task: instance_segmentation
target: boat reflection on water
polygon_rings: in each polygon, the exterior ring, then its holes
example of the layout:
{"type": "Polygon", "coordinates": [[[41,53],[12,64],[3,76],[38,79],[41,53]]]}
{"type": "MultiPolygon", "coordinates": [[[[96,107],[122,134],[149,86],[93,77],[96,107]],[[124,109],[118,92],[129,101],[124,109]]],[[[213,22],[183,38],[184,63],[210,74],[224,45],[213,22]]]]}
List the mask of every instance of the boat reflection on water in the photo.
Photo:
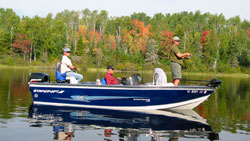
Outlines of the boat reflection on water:
{"type": "Polygon", "coordinates": [[[32,127],[53,126],[54,136],[54,140],[64,140],[69,139],[75,137],[74,132],[76,130],[82,130],[103,129],[105,137],[109,137],[113,134],[112,131],[117,131],[120,140],[125,138],[131,140],[138,138],[139,135],[143,135],[150,136],[151,140],[157,140],[161,138],[177,139],[181,137],[184,138],[207,138],[211,140],[219,139],[218,134],[213,132],[212,131],[211,127],[207,124],[205,119],[201,118],[195,111],[191,110],[178,110],[172,111],[158,110],[136,111],[123,111],[113,110],[93,109],[89,109],[66,107],[40,106],[42,105],[32,105],[30,109],[29,116],[29,121],[32,127]]]}

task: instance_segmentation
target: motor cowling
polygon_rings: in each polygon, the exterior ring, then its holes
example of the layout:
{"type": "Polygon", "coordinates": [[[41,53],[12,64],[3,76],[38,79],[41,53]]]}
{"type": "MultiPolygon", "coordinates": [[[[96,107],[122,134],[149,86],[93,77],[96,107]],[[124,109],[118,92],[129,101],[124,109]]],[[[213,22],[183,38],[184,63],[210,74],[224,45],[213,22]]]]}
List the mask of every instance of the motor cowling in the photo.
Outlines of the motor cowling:
{"type": "Polygon", "coordinates": [[[48,74],[46,73],[32,73],[30,76],[30,82],[45,82],[49,83],[50,82],[50,78],[48,74]]]}

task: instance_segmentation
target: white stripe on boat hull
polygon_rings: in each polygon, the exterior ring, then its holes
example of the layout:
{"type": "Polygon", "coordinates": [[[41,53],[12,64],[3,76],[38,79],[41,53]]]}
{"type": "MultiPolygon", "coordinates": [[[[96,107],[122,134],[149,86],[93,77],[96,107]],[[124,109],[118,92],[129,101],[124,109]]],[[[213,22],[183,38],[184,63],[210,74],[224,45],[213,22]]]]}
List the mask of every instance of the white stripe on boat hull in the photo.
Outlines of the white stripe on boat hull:
{"type": "Polygon", "coordinates": [[[128,107],[110,106],[102,106],[84,105],[76,104],[58,103],[44,102],[34,101],[34,104],[48,105],[59,106],[79,107],[86,108],[97,108],[108,109],[125,110],[137,110],[158,109],[192,109],[197,106],[208,98],[211,95],[209,95],[195,99],[182,102],[170,104],[159,105],[155,106],[140,106],[128,107]]]}
{"type": "Polygon", "coordinates": [[[124,87],[117,85],[118,86],[112,85],[110,86],[106,85],[102,86],[102,85],[93,86],[77,85],[71,85],[73,86],[67,85],[46,85],[30,84],[29,87],[32,88],[62,88],[79,89],[97,89],[120,90],[153,90],[192,90],[196,89],[203,90],[213,91],[214,89],[210,87],[184,87],[166,86],[161,86],[153,85],[149,87],[145,85],[144,85],[141,87],[124,87]]]}

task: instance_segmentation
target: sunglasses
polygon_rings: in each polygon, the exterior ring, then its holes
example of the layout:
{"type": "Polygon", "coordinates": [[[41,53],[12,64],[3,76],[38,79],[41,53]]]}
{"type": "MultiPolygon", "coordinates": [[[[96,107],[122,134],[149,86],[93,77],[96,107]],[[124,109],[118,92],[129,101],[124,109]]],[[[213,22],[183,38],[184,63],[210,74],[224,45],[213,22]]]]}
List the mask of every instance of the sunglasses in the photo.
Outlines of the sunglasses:
{"type": "Polygon", "coordinates": [[[69,51],[67,51],[67,53],[72,53],[69,51]]]}
{"type": "Polygon", "coordinates": [[[175,41],[178,42],[180,42],[180,40],[175,41]]]}

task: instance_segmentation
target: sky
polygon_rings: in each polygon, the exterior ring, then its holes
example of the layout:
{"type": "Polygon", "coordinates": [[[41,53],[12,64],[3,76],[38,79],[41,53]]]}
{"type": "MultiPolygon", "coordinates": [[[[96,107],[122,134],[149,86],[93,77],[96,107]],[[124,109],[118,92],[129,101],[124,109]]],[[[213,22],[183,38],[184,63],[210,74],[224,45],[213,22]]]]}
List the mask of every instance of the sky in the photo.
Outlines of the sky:
{"type": "Polygon", "coordinates": [[[143,12],[147,14],[148,16],[153,17],[154,14],[159,13],[165,14],[168,13],[172,14],[182,12],[184,11],[193,12],[200,10],[202,14],[208,12],[212,14],[222,14],[228,19],[239,15],[242,20],[244,19],[250,21],[250,0],[0,0],[0,8],[10,8],[14,10],[19,16],[27,16],[32,17],[36,15],[42,17],[46,17],[48,13],[52,13],[55,16],[57,12],[61,12],[64,10],[83,10],[87,7],[90,11],[97,10],[99,11],[104,10],[108,12],[109,16],[114,16],[118,17],[123,16],[129,16],[134,13],[143,12]]]}

